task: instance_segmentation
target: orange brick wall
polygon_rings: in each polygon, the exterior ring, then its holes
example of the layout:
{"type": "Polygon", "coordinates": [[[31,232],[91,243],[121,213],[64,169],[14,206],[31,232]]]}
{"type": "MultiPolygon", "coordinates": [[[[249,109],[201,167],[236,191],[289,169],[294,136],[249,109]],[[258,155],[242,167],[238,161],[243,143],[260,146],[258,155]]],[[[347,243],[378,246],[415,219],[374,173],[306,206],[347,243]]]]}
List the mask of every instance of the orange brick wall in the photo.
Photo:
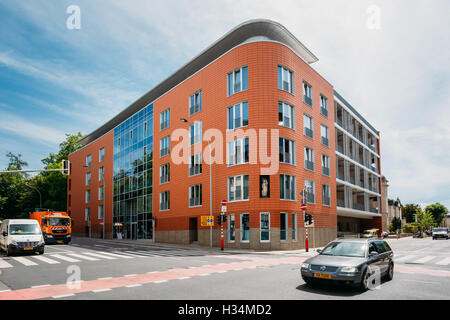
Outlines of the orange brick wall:
{"type": "Polygon", "coordinates": [[[90,206],[90,211],[92,231],[92,235],[100,233],[103,227],[100,223],[104,221],[98,219],[98,206],[104,204],[105,228],[105,234],[107,235],[112,232],[112,216],[113,194],[113,131],[111,131],[100,138],[69,156],[69,160],[71,164],[71,173],[68,179],[68,211],[70,211],[73,222],[73,234],[86,235],[85,228],[88,224],[85,220],[85,208],[90,206]],[[104,184],[104,200],[98,200],[98,187],[104,184]],[[91,189],[91,200],[89,204],[85,204],[85,190],[91,189]],[[104,161],[99,164],[99,150],[104,147],[105,151],[104,161]],[[91,154],[91,168],[84,168],[87,154],[91,154]],[[85,177],[87,172],[91,172],[91,183],[89,187],[85,185],[85,177]],[[99,167],[104,166],[104,179],[101,183],[98,176],[99,174],[99,167]],[[71,199],[69,204],[69,196],[71,199]]]}
{"type": "MultiPolygon", "coordinates": [[[[160,138],[165,137],[177,128],[188,128],[189,124],[181,122],[179,118],[186,118],[190,123],[201,119],[203,133],[210,128],[220,129],[225,135],[227,124],[227,107],[239,102],[248,101],[249,126],[242,129],[279,129],[279,135],[296,141],[296,166],[281,163],[279,172],[271,177],[270,199],[259,198],[259,187],[260,165],[247,164],[228,167],[225,163],[221,165],[213,164],[212,192],[213,215],[220,214],[220,201],[227,198],[227,177],[242,174],[249,174],[249,201],[228,203],[228,213],[236,213],[236,227],[239,228],[238,213],[250,212],[250,228],[259,228],[259,212],[271,212],[271,227],[279,227],[279,212],[300,212],[298,202],[280,200],[279,174],[284,173],[297,176],[297,194],[303,188],[305,179],[314,180],[316,189],[316,205],[309,205],[309,211],[315,217],[315,226],[321,228],[336,228],[336,193],[334,112],[333,87],[290,49],[281,44],[269,42],[257,42],[239,46],[226,54],[154,102],[154,156],[153,207],[156,220],[156,231],[169,230],[185,230],[189,228],[189,217],[209,215],[209,164],[204,162],[202,175],[192,177],[188,177],[188,165],[171,165],[170,182],[159,186],[159,166],[170,161],[170,156],[159,158],[160,138]],[[227,97],[227,73],[244,65],[248,66],[248,90],[227,97]],[[278,126],[278,103],[279,99],[295,106],[295,130],[278,126]],[[294,95],[278,89],[277,66],[281,64],[294,71],[294,95]],[[188,208],[188,186],[201,183],[203,190],[203,203],[200,208],[188,208]],[[202,110],[192,116],[188,116],[189,96],[200,89],[202,90],[202,110]],[[304,170],[304,145],[313,148],[315,152],[315,172],[304,170]],[[314,141],[303,135],[303,115],[304,111],[314,118],[314,141]],[[307,81],[313,88],[313,108],[303,103],[302,81],[307,81]],[[159,113],[170,107],[171,124],[169,128],[159,132],[159,113]],[[159,192],[170,190],[170,211],[159,212],[159,192]],[[322,183],[330,185],[332,206],[328,207],[322,206],[322,183]],[[321,174],[321,153],[327,154],[330,158],[330,178],[321,174]],[[330,147],[323,146],[320,141],[320,126],[321,122],[329,128],[330,147]],[[320,92],[328,98],[329,110],[329,119],[321,115],[319,97],[320,92]]],[[[202,153],[208,153],[208,142],[203,142],[202,153]]],[[[303,226],[302,219],[299,214],[298,225],[303,226]]],[[[177,143],[171,140],[171,149],[177,143]]],[[[278,154],[278,145],[275,150],[278,154]]]]}

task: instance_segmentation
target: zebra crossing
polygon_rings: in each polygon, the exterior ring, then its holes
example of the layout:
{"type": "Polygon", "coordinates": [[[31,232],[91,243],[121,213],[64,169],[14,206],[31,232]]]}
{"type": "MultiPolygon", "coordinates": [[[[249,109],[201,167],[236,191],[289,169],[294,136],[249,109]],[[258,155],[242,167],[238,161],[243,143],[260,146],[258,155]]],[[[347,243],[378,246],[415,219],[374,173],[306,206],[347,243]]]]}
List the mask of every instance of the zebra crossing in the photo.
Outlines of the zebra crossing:
{"type": "Polygon", "coordinates": [[[32,255],[22,256],[0,257],[0,269],[12,268],[19,265],[29,267],[41,265],[55,265],[68,262],[73,263],[88,261],[93,262],[109,260],[128,259],[162,257],[170,257],[203,256],[206,254],[202,251],[190,250],[156,250],[152,251],[134,250],[129,250],[119,251],[79,251],[75,252],[69,251],[54,253],[47,253],[44,255],[32,255]]]}
{"type": "Polygon", "coordinates": [[[441,256],[437,256],[427,255],[428,256],[410,254],[402,255],[398,255],[397,253],[394,257],[394,262],[396,263],[409,264],[429,264],[441,266],[450,266],[450,257],[441,256]]]}

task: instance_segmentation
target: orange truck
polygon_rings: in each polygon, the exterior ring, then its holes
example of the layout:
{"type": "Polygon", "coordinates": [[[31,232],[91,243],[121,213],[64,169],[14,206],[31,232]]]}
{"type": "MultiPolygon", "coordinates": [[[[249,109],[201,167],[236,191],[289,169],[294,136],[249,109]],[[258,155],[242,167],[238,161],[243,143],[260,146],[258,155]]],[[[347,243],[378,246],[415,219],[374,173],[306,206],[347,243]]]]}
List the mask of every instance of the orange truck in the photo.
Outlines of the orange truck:
{"type": "Polygon", "coordinates": [[[30,213],[30,219],[34,219],[38,221],[40,225],[43,234],[44,240],[46,244],[62,243],[67,244],[71,241],[71,219],[69,215],[65,212],[57,212],[48,210],[43,212],[42,209],[38,209],[41,211],[37,211],[30,213]]]}

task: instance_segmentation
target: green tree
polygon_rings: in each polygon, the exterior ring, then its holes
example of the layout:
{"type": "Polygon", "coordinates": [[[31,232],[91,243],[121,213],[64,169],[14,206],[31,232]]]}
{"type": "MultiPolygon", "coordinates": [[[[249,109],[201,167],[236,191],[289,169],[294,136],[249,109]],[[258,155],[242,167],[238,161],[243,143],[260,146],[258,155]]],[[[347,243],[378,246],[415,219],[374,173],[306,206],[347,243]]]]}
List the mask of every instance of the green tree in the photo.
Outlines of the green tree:
{"type": "Polygon", "coordinates": [[[422,211],[417,214],[417,220],[418,224],[422,231],[428,230],[435,226],[436,224],[433,216],[431,212],[427,211],[422,211]]]}
{"type": "MultiPolygon", "coordinates": [[[[20,173],[2,173],[0,176],[0,218],[9,218],[22,217],[24,213],[20,210],[19,201],[22,195],[24,182],[24,175],[20,173]]],[[[22,155],[9,152],[6,155],[9,160],[8,166],[5,170],[23,170],[23,168],[29,164],[21,159],[22,155]]]]}
{"type": "Polygon", "coordinates": [[[44,163],[46,169],[51,169],[56,167],[53,165],[60,165],[56,168],[61,168],[61,164],[62,160],[67,160],[69,155],[70,154],[76,151],[83,146],[78,142],[83,136],[81,132],[78,132],[76,135],[66,134],[66,140],[59,144],[59,152],[56,154],[52,153],[46,158],[42,159],[42,163],[44,163]]]}
{"type": "Polygon", "coordinates": [[[439,203],[435,203],[435,204],[428,205],[425,209],[425,211],[430,213],[432,215],[437,226],[439,226],[447,213],[448,213],[448,209],[443,205],[439,203]]]}
{"type": "Polygon", "coordinates": [[[401,219],[400,219],[396,217],[395,216],[392,220],[390,227],[390,231],[393,232],[394,232],[399,229],[401,229],[401,223],[402,225],[401,219]]]}
{"type": "Polygon", "coordinates": [[[406,204],[406,205],[402,207],[402,217],[405,218],[407,223],[415,222],[415,216],[422,211],[420,205],[416,204],[406,204]]]}

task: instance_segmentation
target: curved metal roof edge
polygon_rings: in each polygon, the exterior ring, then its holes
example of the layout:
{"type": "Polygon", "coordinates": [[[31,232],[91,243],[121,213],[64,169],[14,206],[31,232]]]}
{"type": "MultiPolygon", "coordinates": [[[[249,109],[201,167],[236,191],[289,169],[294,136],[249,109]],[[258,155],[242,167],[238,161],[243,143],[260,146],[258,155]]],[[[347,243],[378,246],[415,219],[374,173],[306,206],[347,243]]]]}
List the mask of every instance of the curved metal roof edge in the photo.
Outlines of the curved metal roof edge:
{"type": "Polygon", "coordinates": [[[318,61],[318,58],[310,51],[290,32],[285,27],[279,23],[268,19],[253,19],[244,22],[235,27],[204,50],[176,71],[122,111],[110,120],[78,141],[85,146],[102,136],[168,91],[179,84],[228,51],[249,39],[256,36],[265,36],[273,40],[284,44],[293,49],[306,63],[310,64],[318,61]]]}

